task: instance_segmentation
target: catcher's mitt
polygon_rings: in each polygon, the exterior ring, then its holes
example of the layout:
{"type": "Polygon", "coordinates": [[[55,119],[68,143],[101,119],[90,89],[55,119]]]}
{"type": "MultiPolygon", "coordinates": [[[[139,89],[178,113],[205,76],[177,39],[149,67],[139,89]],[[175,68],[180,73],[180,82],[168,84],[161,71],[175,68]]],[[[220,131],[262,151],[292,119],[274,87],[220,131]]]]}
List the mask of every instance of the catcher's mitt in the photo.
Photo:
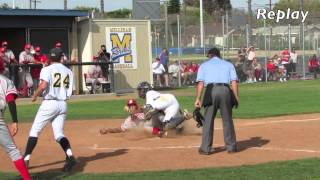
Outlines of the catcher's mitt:
{"type": "Polygon", "coordinates": [[[143,110],[144,116],[145,116],[145,120],[149,120],[151,119],[153,115],[157,114],[159,111],[155,109],[149,104],[145,105],[145,106],[143,110]]]}
{"type": "Polygon", "coordinates": [[[196,126],[199,128],[202,127],[205,119],[204,118],[200,111],[200,108],[196,108],[193,112],[193,116],[194,120],[198,123],[197,124],[196,126]]]}

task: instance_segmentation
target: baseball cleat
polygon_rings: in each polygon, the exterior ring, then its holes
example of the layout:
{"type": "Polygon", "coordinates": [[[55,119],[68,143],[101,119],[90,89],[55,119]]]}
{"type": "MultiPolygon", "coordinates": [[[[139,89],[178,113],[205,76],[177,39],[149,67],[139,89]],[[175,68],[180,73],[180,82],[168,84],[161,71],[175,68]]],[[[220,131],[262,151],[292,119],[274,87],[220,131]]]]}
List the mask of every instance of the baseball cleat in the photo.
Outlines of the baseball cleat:
{"type": "Polygon", "coordinates": [[[67,157],[66,162],[63,168],[63,172],[70,172],[72,170],[73,166],[74,166],[78,163],[77,162],[74,156],[69,156],[71,157],[67,157]]]}
{"type": "Polygon", "coordinates": [[[27,168],[29,168],[29,160],[24,160],[24,162],[27,168]]]}
{"type": "Polygon", "coordinates": [[[189,113],[187,109],[184,109],[183,114],[185,120],[188,120],[192,118],[194,116],[190,113],[189,113]]]}

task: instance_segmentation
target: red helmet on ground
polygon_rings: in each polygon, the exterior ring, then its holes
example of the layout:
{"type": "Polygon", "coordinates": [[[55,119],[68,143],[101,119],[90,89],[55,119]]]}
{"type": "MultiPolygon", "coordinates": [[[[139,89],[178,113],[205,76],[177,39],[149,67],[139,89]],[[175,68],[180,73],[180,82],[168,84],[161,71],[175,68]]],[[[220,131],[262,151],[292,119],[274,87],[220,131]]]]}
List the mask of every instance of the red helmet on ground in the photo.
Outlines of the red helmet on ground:
{"type": "Polygon", "coordinates": [[[24,49],[29,49],[30,50],[31,49],[31,45],[29,44],[25,44],[24,49]]]}
{"type": "Polygon", "coordinates": [[[48,57],[46,55],[42,55],[40,59],[41,62],[44,63],[48,63],[48,57]]]}
{"type": "Polygon", "coordinates": [[[127,103],[128,106],[137,106],[137,103],[135,99],[129,99],[127,103]]]}
{"type": "Polygon", "coordinates": [[[40,52],[40,50],[41,50],[39,46],[38,46],[36,47],[35,48],[35,52],[40,52]]]}
{"type": "Polygon", "coordinates": [[[55,48],[61,48],[62,44],[59,42],[57,42],[55,46],[57,47],[55,48]]]}

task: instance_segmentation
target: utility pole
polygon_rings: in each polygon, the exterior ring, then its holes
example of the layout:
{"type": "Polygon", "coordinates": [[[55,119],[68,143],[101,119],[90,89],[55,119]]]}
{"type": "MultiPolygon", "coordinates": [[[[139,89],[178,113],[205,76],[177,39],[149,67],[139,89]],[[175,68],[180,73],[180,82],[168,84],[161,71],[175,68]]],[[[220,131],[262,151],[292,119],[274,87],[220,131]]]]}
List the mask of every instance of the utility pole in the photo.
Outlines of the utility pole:
{"type": "Polygon", "coordinates": [[[103,15],[104,11],[104,0],[100,0],[100,11],[103,15]]]}
{"type": "Polygon", "coordinates": [[[34,9],[37,9],[37,3],[40,3],[42,1],[38,0],[32,0],[34,4],[34,9]]]}
{"type": "Polygon", "coordinates": [[[248,31],[248,42],[249,46],[253,44],[251,44],[252,38],[252,0],[248,0],[248,26],[249,24],[248,31]]]}
{"type": "Polygon", "coordinates": [[[67,0],[64,0],[64,10],[67,10],[67,0]]]}
{"type": "Polygon", "coordinates": [[[165,47],[168,48],[168,14],[167,10],[168,12],[167,7],[167,2],[168,1],[164,2],[164,7],[165,11],[164,9],[165,13],[165,47]]]}
{"type": "Polygon", "coordinates": [[[32,9],[32,0],[29,0],[29,9],[32,9]]]}
{"type": "Polygon", "coordinates": [[[203,30],[204,29],[203,25],[204,27],[203,22],[203,0],[200,0],[200,34],[201,48],[205,47],[204,46],[204,37],[203,30]]]}
{"type": "MultiPolygon", "coordinates": [[[[300,23],[300,34],[299,38],[300,42],[300,49],[302,49],[303,43],[303,38],[304,40],[303,33],[304,35],[303,30],[304,30],[303,25],[304,24],[300,23]]],[[[303,11],[303,0],[300,0],[300,11],[303,11]]]]}

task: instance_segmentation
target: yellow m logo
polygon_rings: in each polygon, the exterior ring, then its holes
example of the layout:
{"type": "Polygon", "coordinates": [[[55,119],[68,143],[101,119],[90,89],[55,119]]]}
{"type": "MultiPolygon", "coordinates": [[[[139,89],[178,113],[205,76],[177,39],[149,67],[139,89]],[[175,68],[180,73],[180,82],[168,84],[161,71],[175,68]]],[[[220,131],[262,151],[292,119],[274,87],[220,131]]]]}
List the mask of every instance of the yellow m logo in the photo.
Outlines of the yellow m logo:
{"type": "MultiPolygon", "coordinates": [[[[118,34],[113,33],[109,36],[111,36],[112,46],[112,48],[117,47],[122,51],[125,50],[130,50],[131,48],[130,44],[132,39],[130,38],[132,38],[131,34],[127,33],[123,35],[123,37],[122,42],[120,39],[118,35],[118,34]]],[[[127,55],[125,56],[124,57],[125,63],[132,63],[132,55],[127,55]]]]}

